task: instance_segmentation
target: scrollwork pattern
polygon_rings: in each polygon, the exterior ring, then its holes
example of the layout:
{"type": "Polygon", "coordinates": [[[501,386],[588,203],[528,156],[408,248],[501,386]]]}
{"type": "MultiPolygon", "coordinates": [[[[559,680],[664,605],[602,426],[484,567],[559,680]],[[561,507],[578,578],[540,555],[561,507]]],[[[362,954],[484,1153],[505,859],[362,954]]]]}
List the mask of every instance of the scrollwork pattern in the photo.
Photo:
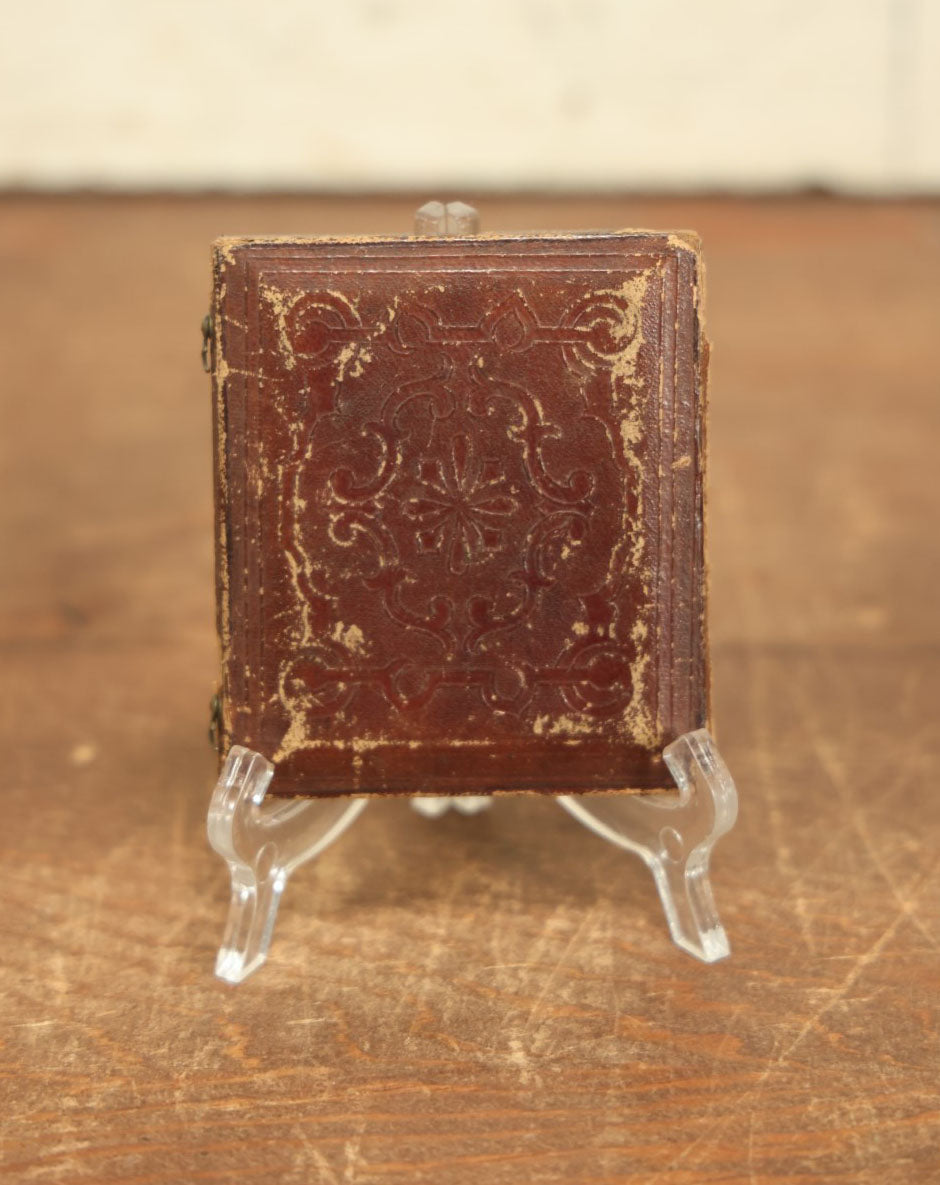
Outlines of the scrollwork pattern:
{"type": "MultiPolygon", "coordinates": [[[[544,396],[504,362],[538,348],[560,351],[566,367],[586,374],[614,368],[639,329],[639,308],[617,292],[583,297],[552,317],[539,319],[528,296],[515,292],[489,303],[471,324],[455,323],[419,301],[387,322],[381,341],[369,339],[354,298],[316,292],[295,303],[284,321],[297,366],[310,368],[311,384],[331,365],[337,378],[328,411],[316,421],[298,461],[284,468],[281,533],[300,598],[316,606],[337,601],[334,573],[344,571],[344,550],[355,554],[357,578],[401,632],[402,652],[385,661],[313,638],[309,616],[295,658],[280,680],[284,701],[314,716],[346,711],[360,689],[371,688],[396,712],[417,712],[446,688],[475,688],[482,704],[496,712],[521,715],[540,686],[558,687],[569,710],[587,717],[608,716],[631,701],[633,646],[597,634],[557,649],[549,664],[493,653],[494,637],[528,629],[545,635],[552,593],[595,530],[600,497],[596,456],[584,464],[561,424],[545,415],[544,396]],[[351,345],[364,357],[384,349],[389,386],[344,373],[351,345]],[[414,636],[434,641],[436,659],[412,657],[407,639],[414,636]],[[328,526],[318,544],[308,539],[311,512],[328,526]]],[[[584,606],[599,596],[596,582],[583,590],[584,606]]],[[[626,506],[630,492],[620,486],[616,497],[626,506]]],[[[607,468],[622,472],[612,455],[607,468]]],[[[600,436],[609,449],[611,432],[600,436]]]]}

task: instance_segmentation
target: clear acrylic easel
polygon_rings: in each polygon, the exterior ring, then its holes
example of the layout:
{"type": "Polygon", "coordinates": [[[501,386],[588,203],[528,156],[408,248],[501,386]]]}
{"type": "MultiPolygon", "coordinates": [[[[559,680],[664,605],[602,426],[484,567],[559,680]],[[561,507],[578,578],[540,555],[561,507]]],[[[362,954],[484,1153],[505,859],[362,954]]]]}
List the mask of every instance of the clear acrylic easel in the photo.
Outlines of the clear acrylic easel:
{"type": "MultiPolygon", "coordinates": [[[[678,787],[678,793],[565,795],[556,799],[563,808],[598,836],[640,856],[651,870],[674,943],[706,963],[729,955],[729,944],[715,907],[708,874],[710,855],[716,841],[733,827],[738,810],[735,784],[708,731],[698,730],[681,736],[664,749],[664,759],[678,787]]],[[[235,745],[229,753],[212,796],[207,823],[209,842],[228,864],[231,877],[231,898],[226,926],[214,972],[225,981],[238,984],[265,962],[281,896],[293,871],[316,857],[345,831],[364,810],[369,799],[289,799],[264,801],[275,767],[262,755],[235,745]]],[[[479,228],[476,210],[462,203],[429,202],[416,213],[415,228],[417,234],[472,234],[479,228]]],[[[452,808],[468,816],[487,808],[493,803],[489,796],[412,797],[412,807],[427,818],[437,818],[452,808]]]]}

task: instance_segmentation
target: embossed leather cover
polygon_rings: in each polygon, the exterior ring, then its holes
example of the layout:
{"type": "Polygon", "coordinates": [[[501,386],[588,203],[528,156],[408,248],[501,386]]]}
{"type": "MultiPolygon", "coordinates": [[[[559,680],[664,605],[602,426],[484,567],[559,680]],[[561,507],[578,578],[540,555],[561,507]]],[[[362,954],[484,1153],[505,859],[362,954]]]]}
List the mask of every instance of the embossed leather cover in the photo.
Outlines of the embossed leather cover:
{"type": "Polygon", "coordinates": [[[272,791],[285,794],[547,792],[641,790],[673,785],[659,754],[668,741],[707,722],[703,569],[703,450],[706,353],[699,322],[700,260],[694,236],[627,233],[375,239],[223,239],[214,244],[214,357],[218,610],[222,655],[222,750],[235,742],[260,751],[278,765],[272,791]]]}

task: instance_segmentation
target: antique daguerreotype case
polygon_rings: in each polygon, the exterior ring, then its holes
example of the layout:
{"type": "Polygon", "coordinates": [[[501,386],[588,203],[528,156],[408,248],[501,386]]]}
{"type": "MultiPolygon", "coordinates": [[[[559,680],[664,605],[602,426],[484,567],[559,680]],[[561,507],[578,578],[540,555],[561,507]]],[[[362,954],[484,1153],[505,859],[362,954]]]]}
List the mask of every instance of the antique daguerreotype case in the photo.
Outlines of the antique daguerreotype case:
{"type": "Polygon", "coordinates": [[[215,408],[218,621],[222,658],[218,738],[221,752],[243,745],[275,763],[272,793],[453,795],[521,791],[561,794],[665,789],[674,785],[662,757],[664,745],[707,724],[703,507],[706,347],[700,323],[701,259],[694,235],[629,232],[378,238],[227,238],[215,243],[211,344],[215,408]]]}

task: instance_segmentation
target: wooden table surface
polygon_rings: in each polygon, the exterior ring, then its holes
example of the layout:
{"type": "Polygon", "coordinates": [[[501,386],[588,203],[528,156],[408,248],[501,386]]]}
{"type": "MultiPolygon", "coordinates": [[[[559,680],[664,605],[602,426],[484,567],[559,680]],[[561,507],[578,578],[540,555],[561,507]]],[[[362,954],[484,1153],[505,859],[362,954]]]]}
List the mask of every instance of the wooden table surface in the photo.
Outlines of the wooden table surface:
{"type": "Polygon", "coordinates": [[[214,763],[204,735],[216,660],[212,612],[209,394],[197,355],[208,290],[208,240],[223,232],[406,230],[414,202],[397,200],[4,198],[0,202],[3,455],[2,717],[4,732],[0,1100],[3,1182],[295,1182],[301,1185],[466,1185],[940,1181],[940,614],[940,205],[795,200],[485,200],[485,227],[694,226],[706,239],[713,360],[711,482],[712,641],[717,732],[742,796],[738,827],[716,848],[712,882],[733,947],[731,960],[705,967],[671,945],[650,877],[639,861],[598,841],[549,801],[509,798],[479,817],[422,820],[403,802],[381,802],[288,888],[268,966],[237,989],[212,977],[228,896],[226,869],[205,843],[204,820],[214,763]]]}

